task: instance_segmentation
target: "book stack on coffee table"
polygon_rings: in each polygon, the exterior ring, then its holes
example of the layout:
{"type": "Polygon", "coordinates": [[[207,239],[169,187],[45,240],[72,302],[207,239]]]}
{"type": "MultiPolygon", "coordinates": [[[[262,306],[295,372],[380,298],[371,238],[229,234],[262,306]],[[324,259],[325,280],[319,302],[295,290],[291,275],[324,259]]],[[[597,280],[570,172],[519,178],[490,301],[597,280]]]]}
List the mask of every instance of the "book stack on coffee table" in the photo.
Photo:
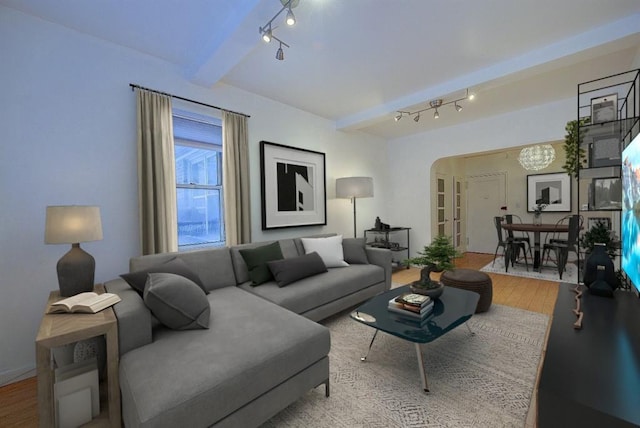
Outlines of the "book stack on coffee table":
{"type": "Polygon", "coordinates": [[[405,293],[390,300],[388,306],[388,310],[400,315],[406,316],[406,317],[420,320],[426,318],[433,310],[434,303],[429,296],[412,293],[405,293]]]}

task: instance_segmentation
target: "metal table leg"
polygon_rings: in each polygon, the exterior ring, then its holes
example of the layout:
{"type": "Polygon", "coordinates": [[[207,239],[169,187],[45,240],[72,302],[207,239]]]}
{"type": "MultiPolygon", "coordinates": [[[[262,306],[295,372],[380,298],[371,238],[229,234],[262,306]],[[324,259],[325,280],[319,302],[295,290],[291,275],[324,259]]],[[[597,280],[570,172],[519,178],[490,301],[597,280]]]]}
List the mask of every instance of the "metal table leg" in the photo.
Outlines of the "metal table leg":
{"type": "Polygon", "coordinates": [[[361,361],[364,362],[365,362],[368,356],[373,344],[376,337],[379,331],[379,330],[376,329],[367,351],[367,354],[363,357],[361,357],[361,361]]]}
{"type": "Polygon", "coordinates": [[[424,363],[422,350],[421,346],[422,345],[418,343],[414,343],[416,351],[416,353],[418,361],[418,366],[422,380],[423,386],[423,390],[428,393],[429,391],[424,363]]]}

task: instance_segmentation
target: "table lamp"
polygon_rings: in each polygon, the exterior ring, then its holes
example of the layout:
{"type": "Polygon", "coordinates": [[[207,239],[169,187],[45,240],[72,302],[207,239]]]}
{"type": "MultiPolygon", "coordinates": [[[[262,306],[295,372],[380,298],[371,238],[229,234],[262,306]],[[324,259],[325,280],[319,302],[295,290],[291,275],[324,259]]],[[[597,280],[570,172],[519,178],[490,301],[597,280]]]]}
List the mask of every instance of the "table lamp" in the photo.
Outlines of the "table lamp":
{"type": "Polygon", "coordinates": [[[81,292],[94,291],[95,258],[80,248],[80,242],[103,240],[100,211],[98,206],[84,206],[72,205],[70,206],[47,206],[46,211],[45,244],[72,244],[71,250],[64,255],[57,263],[57,270],[60,293],[63,297],[73,296],[81,292]]]}
{"type": "Polygon", "coordinates": [[[336,179],[336,198],[342,198],[351,199],[353,204],[354,238],[357,237],[356,220],[356,198],[371,197],[373,196],[373,179],[370,177],[345,177],[336,179]]]}

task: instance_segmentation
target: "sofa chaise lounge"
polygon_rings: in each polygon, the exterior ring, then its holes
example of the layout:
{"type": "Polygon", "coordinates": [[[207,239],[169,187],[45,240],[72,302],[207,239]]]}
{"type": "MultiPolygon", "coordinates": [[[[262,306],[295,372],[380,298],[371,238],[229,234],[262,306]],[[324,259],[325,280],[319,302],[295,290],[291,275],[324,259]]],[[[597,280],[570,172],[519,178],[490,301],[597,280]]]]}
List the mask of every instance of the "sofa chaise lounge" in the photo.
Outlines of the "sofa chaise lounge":
{"type": "MultiPolygon", "coordinates": [[[[367,255],[365,260],[302,279],[281,288],[274,280],[253,288],[249,279],[249,273],[240,251],[259,247],[270,243],[256,243],[229,247],[135,257],[130,260],[130,272],[141,271],[178,257],[197,274],[206,290],[210,308],[209,329],[173,330],[164,326],[155,319],[139,294],[120,278],[104,283],[107,291],[117,293],[123,300],[114,306],[118,322],[120,362],[119,367],[123,420],[126,427],[164,427],[185,426],[248,427],[260,425],[311,389],[323,384],[329,397],[329,363],[330,337],[328,329],[315,322],[349,308],[391,287],[391,255],[388,250],[364,247],[363,240],[344,239],[345,261],[354,248],[367,255]]],[[[306,254],[301,238],[278,240],[284,259],[290,259],[306,254]]]]}

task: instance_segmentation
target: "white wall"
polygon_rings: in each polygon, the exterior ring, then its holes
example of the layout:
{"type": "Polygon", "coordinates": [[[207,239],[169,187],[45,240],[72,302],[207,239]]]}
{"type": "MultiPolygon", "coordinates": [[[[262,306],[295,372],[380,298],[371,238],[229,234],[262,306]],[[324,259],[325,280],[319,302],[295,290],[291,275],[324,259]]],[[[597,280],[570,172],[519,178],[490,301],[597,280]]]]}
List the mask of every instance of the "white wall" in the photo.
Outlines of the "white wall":
{"type": "Polygon", "coordinates": [[[137,200],[135,95],[128,86],[133,83],[249,114],[250,166],[253,240],[257,241],[281,237],[333,231],[352,236],[352,213],[349,201],[335,199],[335,178],[350,175],[374,176],[375,198],[358,200],[359,230],[372,226],[376,215],[386,216],[388,171],[384,141],[364,134],[336,132],[332,122],[228,86],[220,85],[211,90],[189,84],[173,66],[143,54],[108,43],[0,6],[0,95],[0,200],[2,204],[0,229],[0,385],[14,380],[35,367],[34,340],[49,291],[57,288],[55,264],[68,249],[65,245],[44,245],[45,206],[57,204],[93,204],[101,206],[104,240],[81,245],[96,258],[96,282],[107,281],[128,270],[128,258],[139,254],[137,200]],[[260,209],[259,140],[264,140],[325,152],[327,172],[327,226],[261,232],[260,209]]]}
{"type": "Polygon", "coordinates": [[[537,143],[564,140],[566,122],[575,118],[575,98],[556,102],[460,125],[441,129],[388,142],[387,149],[389,159],[390,183],[392,190],[389,211],[392,223],[412,227],[411,250],[413,254],[431,241],[431,206],[436,196],[430,193],[431,186],[430,181],[432,163],[440,158],[494,150],[537,143]]]}

